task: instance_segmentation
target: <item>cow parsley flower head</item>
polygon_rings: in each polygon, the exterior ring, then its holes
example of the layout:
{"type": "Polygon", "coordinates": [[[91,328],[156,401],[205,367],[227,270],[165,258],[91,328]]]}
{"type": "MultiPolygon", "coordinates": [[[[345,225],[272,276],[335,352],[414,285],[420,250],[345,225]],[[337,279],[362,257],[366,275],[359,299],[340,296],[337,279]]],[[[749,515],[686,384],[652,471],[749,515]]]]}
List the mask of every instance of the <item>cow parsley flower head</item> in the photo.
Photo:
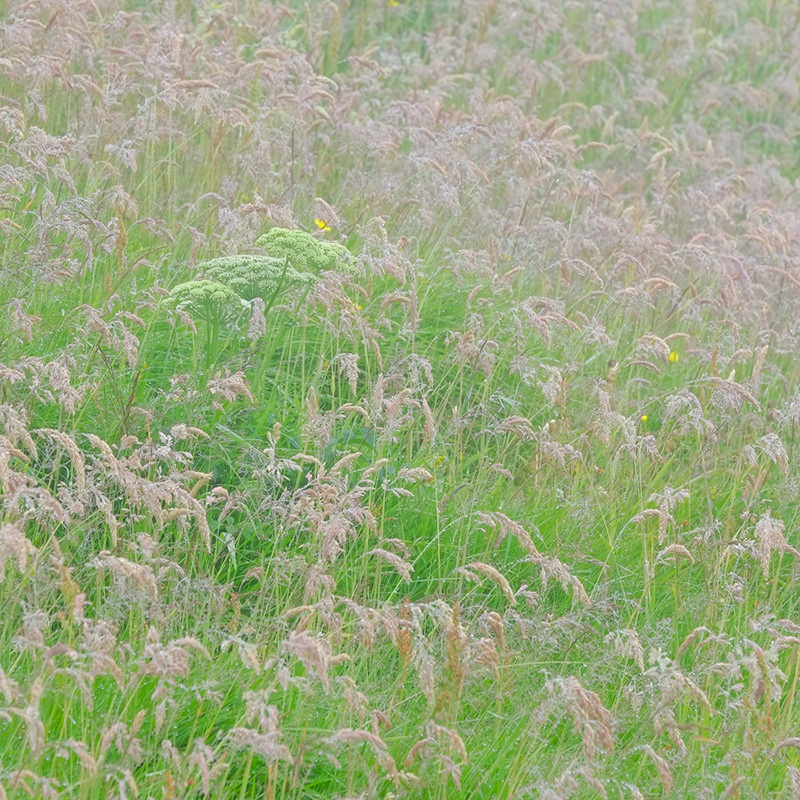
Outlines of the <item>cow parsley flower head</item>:
{"type": "Polygon", "coordinates": [[[239,296],[249,301],[258,297],[267,298],[280,289],[295,286],[309,286],[317,280],[313,274],[299,272],[283,258],[259,255],[246,255],[242,254],[216,258],[203,262],[199,266],[202,275],[210,280],[221,283],[234,290],[239,296]]]}
{"type": "Polygon", "coordinates": [[[210,322],[232,317],[246,309],[248,305],[232,288],[220,282],[206,279],[201,279],[179,284],[171,290],[170,297],[176,308],[188,311],[195,316],[210,322]]]}
{"type": "Polygon", "coordinates": [[[290,264],[297,270],[312,270],[316,272],[328,270],[336,270],[351,273],[356,272],[350,252],[341,244],[317,239],[305,231],[280,228],[273,228],[256,240],[256,245],[265,248],[270,256],[289,259],[290,264]]]}

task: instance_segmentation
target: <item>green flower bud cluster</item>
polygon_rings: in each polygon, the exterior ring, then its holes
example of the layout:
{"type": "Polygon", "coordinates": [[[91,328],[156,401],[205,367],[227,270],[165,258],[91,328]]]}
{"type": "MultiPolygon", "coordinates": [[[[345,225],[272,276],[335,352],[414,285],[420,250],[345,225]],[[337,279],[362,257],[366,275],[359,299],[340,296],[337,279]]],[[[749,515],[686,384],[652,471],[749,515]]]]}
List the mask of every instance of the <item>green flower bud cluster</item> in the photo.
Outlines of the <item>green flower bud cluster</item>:
{"type": "Polygon", "coordinates": [[[256,245],[265,248],[271,257],[288,258],[290,263],[298,270],[311,270],[315,272],[327,270],[335,270],[351,273],[356,272],[351,253],[341,244],[317,239],[305,231],[295,229],[273,228],[256,240],[256,245]]]}
{"type": "Polygon", "coordinates": [[[319,279],[310,271],[337,270],[351,273],[355,271],[351,253],[341,244],[317,240],[305,231],[274,228],[256,240],[256,245],[266,248],[270,255],[253,255],[241,254],[210,259],[199,264],[199,279],[177,285],[170,293],[175,307],[184,309],[209,322],[220,321],[232,317],[247,308],[250,301],[258,297],[274,301],[276,294],[292,287],[309,287],[319,279]]]}
{"type": "Polygon", "coordinates": [[[196,316],[210,322],[231,317],[245,310],[248,304],[230,287],[220,282],[206,279],[199,279],[176,285],[169,294],[176,308],[184,309],[196,316]]]}
{"type": "Polygon", "coordinates": [[[301,286],[309,286],[317,280],[311,273],[302,273],[293,268],[285,259],[259,255],[234,255],[212,259],[199,264],[202,275],[211,280],[224,284],[232,289],[245,300],[250,301],[257,297],[268,298],[280,287],[301,286]]]}

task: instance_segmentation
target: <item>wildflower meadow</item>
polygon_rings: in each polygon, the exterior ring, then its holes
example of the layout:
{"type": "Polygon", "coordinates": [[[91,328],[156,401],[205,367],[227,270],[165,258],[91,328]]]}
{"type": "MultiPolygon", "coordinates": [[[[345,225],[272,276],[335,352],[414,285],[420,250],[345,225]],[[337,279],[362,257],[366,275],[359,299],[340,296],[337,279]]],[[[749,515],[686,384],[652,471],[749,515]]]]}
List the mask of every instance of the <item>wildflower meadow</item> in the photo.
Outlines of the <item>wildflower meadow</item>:
{"type": "Polygon", "coordinates": [[[615,800],[800,798],[800,132],[800,5],[794,0],[223,0],[0,0],[0,800],[379,800],[615,800]]]}

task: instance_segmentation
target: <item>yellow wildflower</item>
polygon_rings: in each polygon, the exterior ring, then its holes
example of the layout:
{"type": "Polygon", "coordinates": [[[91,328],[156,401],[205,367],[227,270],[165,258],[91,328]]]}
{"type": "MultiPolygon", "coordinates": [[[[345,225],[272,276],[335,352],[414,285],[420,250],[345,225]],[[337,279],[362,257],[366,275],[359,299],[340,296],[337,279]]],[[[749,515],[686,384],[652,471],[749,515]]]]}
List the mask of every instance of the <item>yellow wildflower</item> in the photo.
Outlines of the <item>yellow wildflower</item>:
{"type": "Polygon", "coordinates": [[[330,226],[329,226],[325,220],[317,218],[316,217],[314,221],[317,228],[321,231],[326,232],[331,230],[330,226]]]}
{"type": "Polygon", "coordinates": [[[648,416],[647,414],[643,414],[641,417],[641,421],[645,424],[648,420],[648,416]]]}
{"type": "Polygon", "coordinates": [[[679,353],[675,351],[671,351],[669,355],[669,362],[671,363],[675,363],[680,359],[680,355],[679,353]]]}

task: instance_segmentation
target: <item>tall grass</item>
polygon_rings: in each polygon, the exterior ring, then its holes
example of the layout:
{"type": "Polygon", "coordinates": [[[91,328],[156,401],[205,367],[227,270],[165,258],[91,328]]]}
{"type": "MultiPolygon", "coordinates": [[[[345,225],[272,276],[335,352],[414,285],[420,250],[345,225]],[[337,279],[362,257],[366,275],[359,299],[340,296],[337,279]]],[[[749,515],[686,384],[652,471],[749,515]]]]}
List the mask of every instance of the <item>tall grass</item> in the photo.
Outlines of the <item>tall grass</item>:
{"type": "Polygon", "coordinates": [[[489,798],[800,797],[800,607],[797,582],[800,270],[798,266],[798,9],[782,2],[495,3],[356,0],[318,4],[36,1],[0,3],[0,309],[0,798],[489,798]],[[283,267],[247,287],[207,262],[223,256],[280,256],[283,267]],[[310,233],[283,252],[258,237],[278,228],[310,233]]]}

